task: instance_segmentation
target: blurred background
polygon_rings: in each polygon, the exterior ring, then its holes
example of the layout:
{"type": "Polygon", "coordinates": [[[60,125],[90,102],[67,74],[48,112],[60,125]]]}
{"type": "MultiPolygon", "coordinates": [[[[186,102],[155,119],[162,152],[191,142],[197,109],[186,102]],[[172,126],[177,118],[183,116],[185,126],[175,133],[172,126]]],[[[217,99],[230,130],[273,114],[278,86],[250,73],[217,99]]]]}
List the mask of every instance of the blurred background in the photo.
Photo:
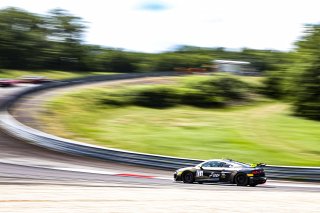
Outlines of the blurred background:
{"type": "Polygon", "coordinates": [[[0,87],[16,86],[22,83],[43,83],[47,81],[96,74],[172,71],[190,75],[183,77],[178,77],[115,87],[102,87],[57,97],[47,103],[45,111],[39,119],[46,124],[47,131],[67,137],[107,146],[152,153],[204,159],[226,157],[247,161],[258,159],[275,164],[320,166],[320,27],[316,1],[303,2],[251,1],[197,1],[128,1],[124,4],[116,1],[85,1],[81,3],[73,1],[47,1],[48,5],[36,0],[27,3],[19,1],[0,1],[0,87]],[[129,134],[123,135],[124,130],[129,134]]]}

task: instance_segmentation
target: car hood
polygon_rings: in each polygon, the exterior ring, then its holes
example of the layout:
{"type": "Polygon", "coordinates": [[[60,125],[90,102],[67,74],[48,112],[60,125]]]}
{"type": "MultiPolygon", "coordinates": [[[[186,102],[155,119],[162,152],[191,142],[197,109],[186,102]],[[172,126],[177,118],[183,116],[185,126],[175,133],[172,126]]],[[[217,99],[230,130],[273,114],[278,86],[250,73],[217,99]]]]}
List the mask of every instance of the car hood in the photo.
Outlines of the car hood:
{"type": "Polygon", "coordinates": [[[185,168],[181,168],[177,170],[177,172],[182,171],[195,169],[195,167],[183,167],[185,168]]]}

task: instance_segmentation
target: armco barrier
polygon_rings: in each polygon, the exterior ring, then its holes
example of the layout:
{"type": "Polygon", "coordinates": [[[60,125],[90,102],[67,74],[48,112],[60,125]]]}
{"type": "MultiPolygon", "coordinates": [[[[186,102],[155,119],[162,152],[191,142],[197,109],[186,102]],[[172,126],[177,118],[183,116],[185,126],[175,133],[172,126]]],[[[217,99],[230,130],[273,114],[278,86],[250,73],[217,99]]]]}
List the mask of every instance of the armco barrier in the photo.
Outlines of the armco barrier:
{"type": "MultiPolygon", "coordinates": [[[[148,154],[101,147],[87,144],[62,138],[45,133],[26,126],[16,120],[7,112],[8,108],[20,98],[33,93],[49,89],[78,84],[102,81],[129,79],[154,76],[176,75],[178,73],[154,73],[150,74],[124,74],[104,76],[96,76],[69,80],[47,84],[40,86],[27,89],[8,98],[1,106],[0,123],[1,128],[12,135],[28,142],[39,146],[58,151],[71,154],[91,157],[106,160],[115,161],[120,163],[131,164],[150,167],[170,170],[174,170],[178,168],[190,166],[200,163],[203,160],[198,160],[148,154]]],[[[314,181],[320,182],[320,167],[302,167],[280,166],[266,166],[265,170],[269,178],[314,181]]]]}
{"type": "Polygon", "coordinates": [[[169,157],[157,155],[152,155],[139,153],[101,147],[82,143],[58,137],[48,134],[39,131],[26,126],[16,121],[13,117],[5,113],[1,113],[1,122],[2,128],[11,134],[23,140],[25,140],[36,145],[54,150],[71,154],[88,156],[101,159],[133,164],[166,169],[174,169],[189,166],[203,161],[169,157]]]}

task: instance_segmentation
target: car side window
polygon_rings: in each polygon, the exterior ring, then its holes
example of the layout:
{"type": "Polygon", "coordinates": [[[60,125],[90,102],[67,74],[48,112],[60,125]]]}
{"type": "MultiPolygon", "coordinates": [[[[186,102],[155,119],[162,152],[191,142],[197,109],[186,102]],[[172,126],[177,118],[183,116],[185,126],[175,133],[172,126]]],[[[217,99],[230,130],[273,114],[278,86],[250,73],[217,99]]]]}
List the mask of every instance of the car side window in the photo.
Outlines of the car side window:
{"type": "Polygon", "coordinates": [[[224,162],[220,162],[222,163],[219,165],[219,167],[228,168],[232,167],[232,165],[224,162]]]}
{"type": "Polygon", "coordinates": [[[203,167],[210,167],[210,162],[206,162],[201,165],[203,167]]]}
{"type": "Polygon", "coordinates": [[[206,167],[219,167],[219,163],[221,162],[215,161],[209,161],[205,163],[201,166],[206,167]]]}

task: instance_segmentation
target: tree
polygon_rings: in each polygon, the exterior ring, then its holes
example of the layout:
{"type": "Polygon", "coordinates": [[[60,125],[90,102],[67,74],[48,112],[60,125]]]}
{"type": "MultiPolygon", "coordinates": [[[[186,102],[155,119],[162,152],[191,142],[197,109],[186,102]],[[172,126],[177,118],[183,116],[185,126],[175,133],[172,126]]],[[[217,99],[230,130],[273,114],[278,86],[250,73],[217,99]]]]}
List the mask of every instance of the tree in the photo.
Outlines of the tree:
{"type": "Polygon", "coordinates": [[[80,70],[85,68],[86,47],[81,44],[82,40],[82,36],[85,26],[80,18],[69,14],[67,11],[60,9],[51,10],[48,16],[43,16],[34,14],[15,8],[8,8],[0,11],[0,67],[5,68],[25,69],[38,68],[72,70],[80,70]]]}
{"type": "Polygon", "coordinates": [[[0,11],[0,66],[7,68],[33,68],[40,67],[45,59],[46,58],[42,57],[46,47],[46,31],[44,25],[44,20],[40,16],[15,8],[8,8],[0,11]]]}
{"type": "Polygon", "coordinates": [[[71,15],[68,11],[61,9],[57,8],[50,11],[49,10],[49,15],[47,19],[47,23],[48,35],[49,40],[50,40],[67,43],[81,43],[82,41],[83,34],[86,27],[85,27],[84,23],[80,17],[75,16],[71,15]]]}
{"type": "Polygon", "coordinates": [[[320,24],[317,25],[307,25],[304,35],[301,40],[296,43],[297,47],[296,51],[299,55],[299,63],[302,64],[302,74],[297,77],[296,84],[295,102],[294,102],[296,114],[313,119],[320,120],[320,24]]]}
{"type": "Polygon", "coordinates": [[[306,117],[313,119],[320,120],[320,61],[317,63],[305,70],[298,80],[298,87],[296,95],[296,99],[294,103],[295,104],[295,108],[296,114],[301,116],[306,117]]]}
{"type": "Polygon", "coordinates": [[[54,68],[66,70],[77,70],[81,69],[83,65],[82,62],[85,56],[85,48],[83,48],[81,43],[83,34],[86,27],[85,26],[81,18],[70,14],[66,10],[60,9],[55,9],[50,11],[46,21],[47,37],[51,47],[47,50],[50,57],[50,65],[54,68]]]}

